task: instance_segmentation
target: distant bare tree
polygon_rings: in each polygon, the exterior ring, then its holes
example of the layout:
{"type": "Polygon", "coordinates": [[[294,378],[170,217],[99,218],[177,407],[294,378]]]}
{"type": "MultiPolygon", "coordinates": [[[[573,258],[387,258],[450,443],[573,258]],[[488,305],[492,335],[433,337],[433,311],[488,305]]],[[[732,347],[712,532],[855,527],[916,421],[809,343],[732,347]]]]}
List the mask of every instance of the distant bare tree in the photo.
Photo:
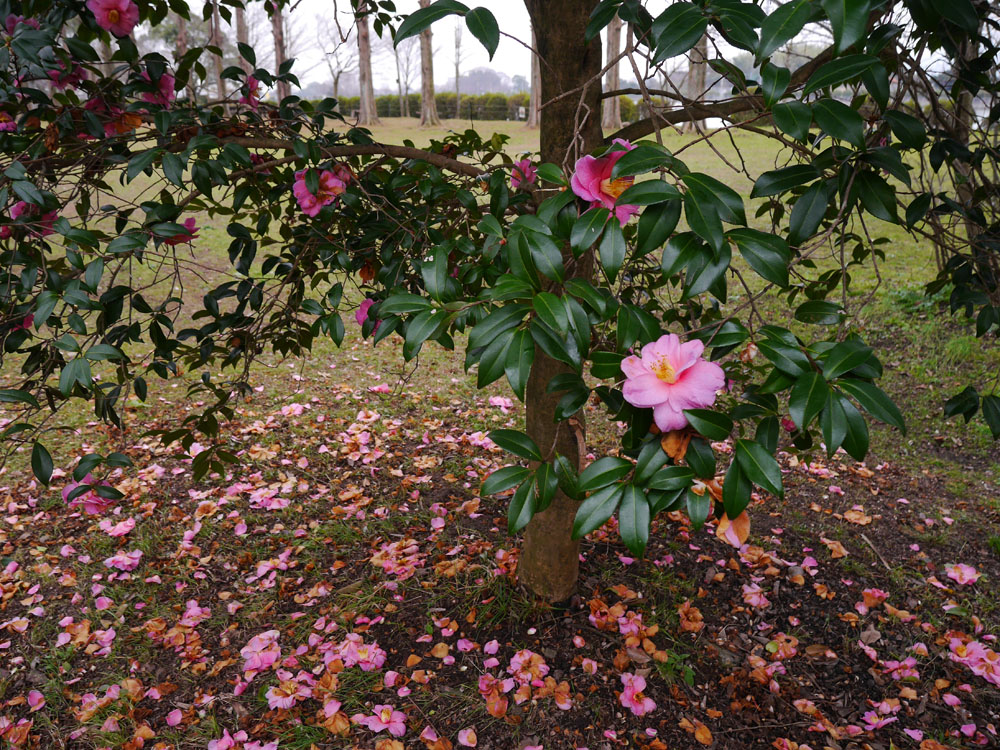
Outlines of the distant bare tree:
{"type": "MultiPolygon", "coordinates": [[[[688,69],[686,80],[686,92],[689,99],[700,100],[705,97],[707,60],[708,56],[708,35],[704,34],[690,51],[688,69]]],[[[684,129],[688,131],[697,131],[703,127],[704,121],[691,120],[684,129]]]]}
{"type": "MultiPolygon", "coordinates": [[[[268,2],[268,9],[270,13],[275,56],[274,67],[276,72],[280,71],[282,66],[288,58],[288,49],[286,41],[284,13],[278,4],[268,2]]],[[[279,102],[290,94],[290,84],[286,81],[276,81],[276,95],[279,102]]]]}
{"type": "Polygon", "coordinates": [[[357,42],[351,29],[346,34],[342,33],[338,24],[336,29],[331,28],[330,22],[325,16],[319,19],[317,31],[317,46],[324,51],[324,58],[330,73],[333,84],[333,98],[339,100],[339,95],[341,80],[343,76],[352,74],[358,70],[357,42]]]}
{"type": "Polygon", "coordinates": [[[457,22],[455,28],[455,48],[454,61],[455,77],[454,81],[455,93],[455,116],[457,119],[460,115],[460,103],[461,99],[460,86],[460,70],[461,64],[464,60],[462,53],[462,22],[457,22]]]}
{"type": "MultiPolygon", "coordinates": [[[[437,111],[434,84],[432,33],[429,26],[420,36],[421,68],[421,102],[420,123],[421,127],[440,125],[440,119],[437,111]]],[[[420,7],[424,8],[429,6],[431,0],[419,0],[420,7]]]]}
{"type": "Polygon", "coordinates": [[[380,124],[375,105],[371,61],[371,47],[369,25],[367,15],[367,5],[365,0],[357,0],[357,31],[359,58],[359,72],[360,100],[358,121],[360,125],[373,125],[380,124]]]}
{"type": "Polygon", "coordinates": [[[225,81],[223,77],[223,60],[222,56],[223,36],[221,25],[221,17],[219,11],[218,1],[214,0],[211,4],[212,9],[211,18],[211,35],[209,41],[209,46],[215,47],[220,51],[212,56],[214,68],[217,96],[220,99],[225,99],[227,95],[225,81]]]}
{"type": "Polygon", "coordinates": [[[536,45],[536,41],[534,29],[532,29],[532,40],[531,73],[529,104],[528,109],[526,127],[531,128],[538,128],[540,121],[541,74],[539,64],[536,45]]]}
{"type": "MultiPolygon", "coordinates": [[[[249,33],[246,14],[246,10],[242,7],[238,7],[235,11],[236,21],[236,36],[238,44],[244,44],[249,46],[250,42],[249,37],[249,33]]],[[[239,64],[242,70],[249,76],[253,71],[253,67],[240,52],[239,57],[239,64]]]]}
{"type": "MultiPolygon", "coordinates": [[[[622,21],[616,13],[607,27],[607,61],[608,71],[605,77],[605,91],[614,91],[620,89],[619,59],[620,53],[622,21]]],[[[602,99],[602,127],[606,130],[617,130],[622,127],[620,101],[618,95],[602,99]]]]}

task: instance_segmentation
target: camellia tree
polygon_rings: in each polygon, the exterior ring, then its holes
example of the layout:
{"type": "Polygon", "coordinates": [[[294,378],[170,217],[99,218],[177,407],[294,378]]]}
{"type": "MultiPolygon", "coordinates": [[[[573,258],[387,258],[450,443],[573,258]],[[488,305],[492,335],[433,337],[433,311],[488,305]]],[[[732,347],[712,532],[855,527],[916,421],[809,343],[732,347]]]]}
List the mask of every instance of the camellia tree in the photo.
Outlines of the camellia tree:
{"type": "MultiPolygon", "coordinates": [[[[673,2],[655,16],[638,0],[526,0],[542,67],[540,158],[512,163],[502,138],[466,130],[423,149],[381,144],[340,118],[334,100],[262,102],[264,89],[296,84],[290,61],[275,72],[257,68],[254,49],[239,45],[247,65],[226,68],[230,98],[203,102],[185,96],[217,50],[192,46],[178,59],[139,53],[131,37],[137,24],[190,13],[186,3],[163,0],[0,0],[0,152],[3,357],[11,382],[0,394],[11,418],[2,435],[9,449],[29,447],[35,476],[47,484],[59,407],[74,399],[90,401],[97,418],[121,427],[123,402],[182,372],[198,374],[189,397],[206,404],[160,437],[188,449],[197,438],[211,445],[193,461],[199,475],[235,459],[219,426],[250,387],[250,362],[263,351],[302,356],[320,336],[340,343],[352,317],[375,342],[399,336],[407,360],[431,342],[450,349],[460,340],[481,388],[503,378],[526,407],[526,430],[494,430],[493,441],[522,461],[488,477],[483,493],[509,493],[509,530],[525,532],[517,573],[528,588],[551,602],[568,598],[577,582],[578,539],[616,515],[624,544],[641,555],[655,515],[683,509],[697,528],[714,516],[720,536],[739,546],[749,530],[746,508],[757,489],[781,496],[783,483],[775,455],[784,431],[796,446],[865,457],[871,417],[903,430],[903,416],[876,383],[883,371],[876,352],[850,329],[852,270],[880,259],[881,228],[893,223],[932,236],[945,224],[955,250],[941,272],[964,291],[956,307],[978,316],[982,336],[1000,325],[996,288],[996,231],[983,154],[991,141],[929,120],[928,111],[961,99],[991,128],[999,109],[980,106],[995,90],[996,22],[987,5],[969,0],[798,0],[777,4],[716,0],[673,2]],[[710,144],[739,128],[774,141],[776,167],[756,175],[718,150],[718,159],[753,181],[754,213],[727,182],[691,169],[661,143],[664,127],[719,118],[722,128],[690,136],[710,144]],[[601,129],[602,29],[617,16],[628,29],[620,59],[637,77],[648,117],[607,136],[601,129]],[[709,34],[709,65],[730,93],[715,102],[645,87],[655,73],[709,34]],[[227,224],[229,266],[198,301],[176,281],[203,262],[188,249],[206,215],[227,224]],[[624,424],[619,451],[586,464],[585,405],[596,399],[613,422],[624,424]],[[821,39],[828,28],[829,46],[794,70],[776,53],[801,34],[821,39]],[[750,80],[732,58],[752,53],[759,80],[750,80]],[[932,70],[942,60],[955,67],[947,85],[932,70]],[[917,181],[945,165],[958,178],[917,181]]],[[[490,11],[441,0],[401,18],[389,0],[362,4],[377,33],[402,41],[449,15],[459,15],[492,56],[501,33],[490,11]]],[[[85,455],[75,467],[76,494],[117,492],[94,477],[128,459],[116,453],[85,455]]],[[[1000,400],[976,392],[973,413],[977,408],[1000,433],[1000,400]]],[[[203,7],[227,21],[235,0],[203,7]]]]}

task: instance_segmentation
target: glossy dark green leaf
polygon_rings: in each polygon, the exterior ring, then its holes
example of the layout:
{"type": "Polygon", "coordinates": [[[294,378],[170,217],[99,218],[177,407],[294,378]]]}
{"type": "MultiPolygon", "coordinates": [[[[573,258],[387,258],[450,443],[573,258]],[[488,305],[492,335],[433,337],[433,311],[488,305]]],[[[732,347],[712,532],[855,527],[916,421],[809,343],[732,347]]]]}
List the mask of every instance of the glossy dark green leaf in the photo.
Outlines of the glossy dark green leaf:
{"type": "Polygon", "coordinates": [[[894,223],[898,222],[895,190],[888,183],[883,177],[872,172],[866,171],[856,173],[854,187],[865,210],[883,221],[894,223]]]}
{"type": "Polygon", "coordinates": [[[52,458],[48,450],[40,443],[36,441],[33,443],[31,457],[31,466],[33,474],[39,482],[46,486],[50,483],[54,467],[52,458]]]}
{"type": "Polygon", "coordinates": [[[529,468],[518,466],[507,466],[491,473],[483,482],[480,490],[480,494],[486,496],[500,493],[508,490],[516,486],[528,478],[531,473],[529,468]]]}
{"type": "Polygon", "coordinates": [[[805,430],[822,409],[826,403],[829,393],[829,389],[823,377],[820,373],[813,371],[800,377],[792,388],[789,397],[789,413],[796,426],[801,430],[805,430]]]}
{"type": "Polygon", "coordinates": [[[623,495],[623,488],[618,485],[610,485],[593,493],[581,503],[577,510],[573,526],[572,537],[578,539],[601,527],[613,515],[622,499],[623,495]]]}
{"type": "Polygon", "coordinates": [[[516,430],[506,429],[490,430],[489,436],[491,440],[503,449],[518,456],[529,460],[542,461],[543,457],[538,447],[532,439],[524,433],[516,430]]]}
{"type": "Polygon", "coordinates": [[[691,438],[685,456],[685,460],[698,478],[708,479],[714,477],[716,466],[714,453],[709,443],[701,438],[691,438]]]}
{"type": "Polygon", "coordinates": [[[797,101],[791,101],[775,104],[771,110],[776,124],[781,131],[799,141],[805,141],[809,135],[809,128],[813,118],[812,111],[808,105],[797,101]]]}
{"type": "Polygon", "coordinates": [[[508,508],[508,533],[512,535],[524,528],[531,520],[536,510],[537,498],[534,481],[530,478],[520,485],[510,501],[508,508]]]}
{"type": "Polygon", "coordinates": [[[393,44],[398,47],[400,42],[410,37],[417,35],[437,21],[449,15],[462,15],[468,12],[468,6],[456,0],[437,0],[425,8],[420,8],[406,17],[399,26],[393,39],[393,44]]]}
{"type": "Polygon", "coordinates": [[[742,196],[728,185],[715,178],[703,173],[692,172],[683,176],[682,180],[688,188],[688,193],[699,201],[711,203],[715,208],[718,215],[724,222],[746,225],[746,219],[742,196]]]}
{"type": "Polygon", "coordinates": [[[835,53],[839,53],[852,46],[865,36],[870,8],[870,0],[819,0],[830,21],[833,32],[835,53]]]}
{"type": "Polygon", "coordinates": [[[790,245],[798,245],[813,236],[826,213],[832,194],[831,188],[823,181],[819,181],[807,189],[795,202],[790,216],[788,241],[790,245]]]}
{"type": "Polygon", "coordinates": [[[794,316],[796,320],[813,325],[838,325],[845,317],[843,310],[839,304],[824,300],[810,300],[800,305],[796,308],[794,316]]]}
{"type": "Polygon", "coordinates": [[[791,252],[786,242],[781,237],[747,228],[739,228],[730,231],[727,236],[736,243],[738,249],[750,267],[763,278],[784,288],[788,286],[788,268],[791,258],[791,252]]]}
{"type": "Polygon", "coordinates": [[[878,59],[872,56],[863,54],[855,54],[835,59],[819,67],[809,79],[802,94],[806,95],[827,87],[835,87],[857,77],[870,68],[879,64],[878,59]]]}
{"type": "Polygon", "coordinates": [[[0,389],[0,403],[24,403],[36,408],[40,408],[38,401],[32,394],[24,390],[10,389],[0,389]]]}
{"type": "Polygon", "coordinates": [[[729,519],[738,518],[748,506],[751,499],[753,489],[750,481],[742,470],[738,461],[733,460],[726,472],[723,483],[722,501],[726,515],[729,519]]]}
{"type": "Polygon", "coordinates": [[[709,515],[712,505],[711,497],[703,490],[703,494],[698,494],[693,489],[689,489],[686,494],[687,513],[692,525],[692,529],[697,532],[703,527],[709,515]]]}
{"type": "Polygon", "coordinates": [[[681,196],[679,191],[675,186],[658,179],[651,179],[635,183],[621,194],[617,201],[617,205],[652,205],[672,200],[678,200],[681,196]]]}
{"type": "Polygon", "coordinates": [[[649,480],[647,484],[651,490],[668,491],[674,491],[684,489],[690,486],[695,478],[694,470],[686,466],[667,466],[658,470],[649,480]]]}
{"type": "Polygon", "coordinates": [[[623,488],[622,499],[618,509],[619,531],[626,546],[633,555],[640,557],[644,554],[648,542],[650,519],[650,508],[644,492],[633,484],[629,484],[623,488]]]}
{"type": "Polygon", "coordinates": [[[591,247],[597,240],[608,221],[611,214],[608,209],[600,207],[590,209],[581,215],[574,223],[570,235],[570,244],[576,250],[584,250],[591,247]]]}
{"type": "Polygon", "coordinates": [[[853,403],[842,394],[837,393],[836,398],[846,417],[847,423],[847,433],[843,441],[842,446],[847,453],[858,461],[863,460],[867,452],[869,444],[869,432],[865,420],[853,403]]]}
{"type": "Polygon", "coordinates": [[[988,395],[983,397],[981,406],[983,417],[991,433],[994,440],[1000,439],[1000,397],[993,395],[988,395]]]}
{"type": "Polygon", "coordinates": [[[620,223],[616,220],[607,222],[599,247],[600,262],[609,282],[614,283],[620,270],[624,263],[626,251],[626,245],[624,235],[620,223]]]}
{"type": "Polygon", "coordinates": [[[683,412],[687,418],[690,425],[700,434],[709,440],[722,441],[729,437],[734,428],[733,420],[727,414],[707,409],[685,409],[683,412]]]}
{"type": "Polygon", "coordinates": [[[525,389],[534,357],[535,350],[533,341],[528,330],[522,329],[515,332],[511,339],[504,363],[504,371],[512,390],[522,402],[525,398],[525,389]]]}
{"type": "Polygon", "coordinates": [[[818,170],[811,164],[798,164],[763,173],[756,181],[751,192],[751,198],[764,197],[780,194],[790,189],[814,180],[821,175],[818,170]]]}
{"type": "Polygon", "coordinates": [[[663,147],[645,144],[640,144],[620,157],[612,167],[611,178],[614,179],[646,173],[658,168],[670,165],[675,160],[663,147]]]}
{"type": "Polygon", "coordinates": [[[643,256],[663,246],[677,226],[681,213],[682,203],[679,199],[656,204],[645,209],[640,216],[637,231],[636,248],[635,252],[637,256],[643,256]]]}
{"type": "Polygon", "coordinates": [[[633,469],[633,464],[626,459],[609,456],[595,460],[581,472],[578,481],[578,489],[582,492],[589,492],[606,486],[615,482],[629,474],[633,469]]]}
{"type": "Polygon", "coordinates": [[[827,97],[816,102],[812,106],[814,120],[821,129],[833,138],[846,141],[859,148],[864,145],[864,120],[858,112],[842,102],[827,97]]]}
{"type": "Polygon", "coordinates": [[[799,34],[808,21],[811,14],[811,7],[808,0],[793,0],[782,4],[763,21],[760,30],[760,39],[756,54],[756,61],[761,62],[779,48],[799,34]]]}
{"type": "Polygon", "coordinates": [[[467,13],[465,18],[467,29],[477,38],[487,51],[490,60],[492,60],[499,43],[500,31],[493,13],[484,7],[475,7],[467,13]]]}
{"type": "Polygon", "coordinates": [[[828,457],[832,457],[837,450],[842,444],[847,435],[848,427],[847,416],[837,395],[831,391],[828,394],[826,402],[820,416],[820,424],[828,457]]]}
{"type": "Polygon", "coordinates": [[[724,232],[722,223],[715,206],[711,203],[700,201],[690,192],[684,194],[684,203],[685,215],[692,230],[707,243],[717,253],[722,250],[724,243],[724,232]]]}
{"type": "Polygon", "coordinates": [[[673,3],[661,14],[654,21],[651,28],[651,34],[655,43],[654,65],[688,51],[700,40],[707,30],[708,20],[701,9],[689,2],[682,1],[673,3]]]}
{"type": "Polygon", "coordinates": [[[872,349],[858,339],[849,339],[835,345],[825,356],[823,362],[823,376],[828,380],[832,380],[848,372],[870,360],[873,354],[872,349]]]}
{"type": "Polygon", "coordinates": [[[837,383],[841,389],[856,400],[865,411],[881,421],[897,428],[905,434],[906,430],[904,418],[898,408],[884,391],[873,384],[860,380],[842,379],[837,383]]]}
{"type": "Polygon", "coordinates": [[[781,99],[787,89],[791,79],[791,72],[788,68],[768,62],[761,67],[761,88],[764,98],[765,106],[771,107],[781,99]]]}
{"type": "Polygon", "coordinates": [[[741,470],[750,481],[779,498],[783,496],[783,487],[780,469],[776,460],[766,449],[757,442],[745,439],[736,440],[735,454],[740,466],[741,470]]]}

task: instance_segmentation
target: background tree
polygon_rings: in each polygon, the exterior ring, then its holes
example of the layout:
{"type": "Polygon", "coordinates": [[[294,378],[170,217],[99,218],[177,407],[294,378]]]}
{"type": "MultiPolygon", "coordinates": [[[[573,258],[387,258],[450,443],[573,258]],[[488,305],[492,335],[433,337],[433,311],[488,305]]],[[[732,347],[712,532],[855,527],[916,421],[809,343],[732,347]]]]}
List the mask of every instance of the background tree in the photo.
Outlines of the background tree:
{"type": "MultiPolygon", "coordinates": [[[[274,49],[275,69],[280,72],[288,59],[285,19],[281,6],[276,3],[269,3],[268,11],[270,16],[274,49]]],[[[288,82],[283,80],[277,80],[276,93],[278,101],[282,101],[290,95],[290,87],[288,82]]]]}
{"type": "Polygon", "coordinates": [[[360,101],[358,117],[358,123],[364,126],[373,125],[380,122],[375,107],[371,60],[371,47],[368,14],[368,6],[365,0],[358,0],[356,4],[356,15],[358,50],[358,64],[360,95],[360,101]]]}
{"type": "Polygon", "coordinates": [[[541,77],[537,51],[537,43],[534,29],[532,26],[531,46],[532,50],[531,59],[531,66],[530,93],[526,124],[527,128],[538,128],[540,121],[541,77]]]}
{"type": "MultiPolygon", "coordinates": [[[[420,70],[421,82],[421,100],[420,123],[421,127],[430,126],[436,126],[440,124],[440,120],[437,110],[434,85],[433,56],[433,47],[432,32],[429,27],[420,33],[420,46],[421,66],[420,70]]],[[[429,6],[431,0],[420,0],[419,7],[424,8],[429,6]]]]}
{"type": "MultiPolygon", "coordinates": [[[[621,51],[621,35],[622,25],[619,16],[615,15],[607,27],[607,64],[608,68],[605,78],[606,90],[610,92],[616,91],[621,88],[620,79],[620,67],[619,58],[621,51]]],[[[607,130],[616,130],[622,127],[620,97],[616,95],[604,98],[602,104],[602,127],[607,130]]]]}

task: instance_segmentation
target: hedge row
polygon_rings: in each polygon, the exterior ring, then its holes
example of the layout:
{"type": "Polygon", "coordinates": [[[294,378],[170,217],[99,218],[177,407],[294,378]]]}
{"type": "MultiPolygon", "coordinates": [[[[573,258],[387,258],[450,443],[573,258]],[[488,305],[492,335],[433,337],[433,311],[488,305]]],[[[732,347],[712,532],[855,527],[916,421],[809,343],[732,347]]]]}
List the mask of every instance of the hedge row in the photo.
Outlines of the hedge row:
{"type": "MultiPolygon", "coordinates": [[[[459,119],[474,120],[517,120],[520,107],[527,109],[529,102],[528,93],[506,94],[491,93],[479,95],[461,95],[459,119]]],[[[400,117],[400,99],[398,95],[383,95],[376,97],[376,106],[378,117],[400,117]]],[[[456,119],[455,95],[452,91],[434,94],[439,117],[446,119],[456,119]]],[[[636,105],[629,97],[621,96],[621,116],[624,121],[636,120],[636,105]]],[[[359,108],[359,97],[340,97],[340,110],[348,115],[359,108]]],[[[421,94],[411,93],[408,97],[409,113],[410,117],[419,117],[421,94]]]]}

